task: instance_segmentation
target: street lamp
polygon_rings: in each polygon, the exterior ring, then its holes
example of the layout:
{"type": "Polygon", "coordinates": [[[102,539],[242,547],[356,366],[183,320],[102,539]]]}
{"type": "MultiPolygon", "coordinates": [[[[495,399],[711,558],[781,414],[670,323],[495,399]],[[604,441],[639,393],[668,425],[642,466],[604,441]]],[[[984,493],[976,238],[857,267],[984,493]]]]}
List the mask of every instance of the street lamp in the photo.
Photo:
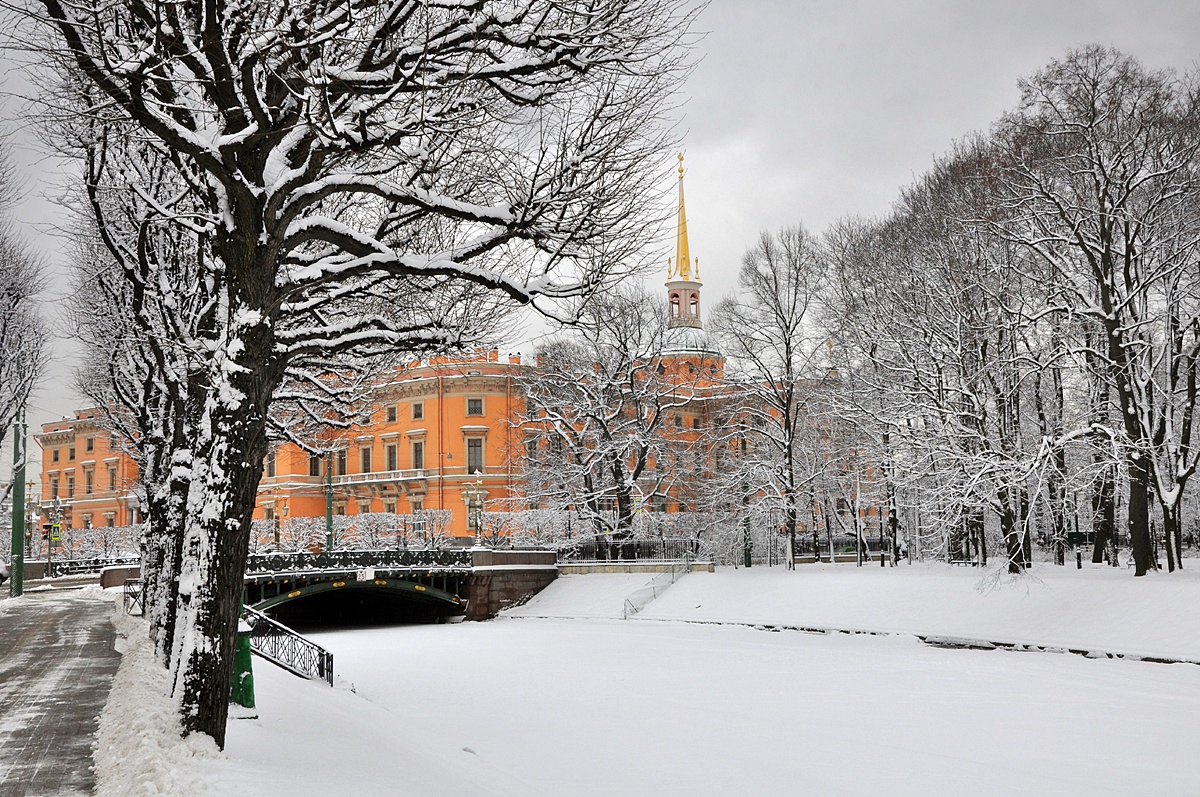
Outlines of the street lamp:
{"type": "Polygon", "coordinates": [[[487,493],[482,486],[481,476],[473,486],[467,489],[466,493],[468,504],[468,526],[474,533],[476,540],[476,545],[482,545],[483,508],[487,493]]]}

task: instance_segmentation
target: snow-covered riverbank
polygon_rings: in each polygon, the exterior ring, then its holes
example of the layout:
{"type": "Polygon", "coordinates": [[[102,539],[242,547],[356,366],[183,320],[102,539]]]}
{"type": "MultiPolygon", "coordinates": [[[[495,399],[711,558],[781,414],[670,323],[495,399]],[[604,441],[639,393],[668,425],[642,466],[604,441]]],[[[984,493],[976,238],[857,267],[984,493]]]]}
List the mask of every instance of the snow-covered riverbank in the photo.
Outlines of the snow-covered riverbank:
{"type": "Polygon", "coordinates": [[[531,603],[492,623],[340,630],[319,635],[336,656],[338,688],[300,681],[257,659],[258,718],[233,721],[226,752],[169,759],[189,769],[185,782],[221,795],[320,795],[357,787],[388,795],[559,795],[896,794],[1193,794],[1200,790],[1200,768],[1194,752],[1200,741],[1200,667],[1039,654],[935,649],[906,636],[834,636],[766,632],[748,627],[665,622],[670,618],[987,636],[1196,656],[1200,581],[1190,573],[1134,579],[1125,572],[1041,568],[1035,581],[978,591],[978,572],[927,566],[866,571],[851,567],[723,571],[688,575],[631,622],[616,620],[625,594],[645,579],[637,576],[566,576],[531,603]]]}

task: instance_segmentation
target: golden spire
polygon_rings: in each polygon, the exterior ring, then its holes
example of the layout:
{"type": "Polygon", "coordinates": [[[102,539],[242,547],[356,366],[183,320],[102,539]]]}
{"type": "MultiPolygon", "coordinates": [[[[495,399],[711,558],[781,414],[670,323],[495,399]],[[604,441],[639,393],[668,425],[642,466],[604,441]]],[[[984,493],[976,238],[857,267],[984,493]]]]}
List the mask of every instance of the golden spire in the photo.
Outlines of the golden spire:
{"type": "Polygon", "coordinates": [[[675,278],[686,280],[698,280],[698,262],[696,260],[695,277],[692,276],[693,268],[693,262],[690,257],[687,230],[683,182],[684,171],[683,164],[684,156],[679,152],[678,159],[679,196],[677,228],[677,249],[673,267],[669,258],[668,265],[668,279],[675,278]]]}

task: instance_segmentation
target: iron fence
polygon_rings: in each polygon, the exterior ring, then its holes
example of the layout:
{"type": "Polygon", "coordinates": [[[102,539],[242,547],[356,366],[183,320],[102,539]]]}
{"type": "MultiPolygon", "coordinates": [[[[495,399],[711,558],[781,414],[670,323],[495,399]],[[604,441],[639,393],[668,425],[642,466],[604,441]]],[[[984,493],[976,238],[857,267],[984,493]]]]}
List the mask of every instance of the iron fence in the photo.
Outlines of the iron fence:
{"type": "Polygon", "coordinates": [[[560,562],[572,563],[658,561],[656,562],[702,559],[705,552],[700,540],[660,538],[618,540],[602,537],[588,537],[560,543],[557,550],[560,562]]]}
{"type": "Polygon", "coordinates": [[[388,550],[373,550],[336,551],[317,553],[285,553],[255,554],[248,557],[245,573],[250,574],[312,570],[352,570],[366,568],[469,568],[471,564],[471,552],[465,549],[422,549],[388,550]]]}
{"type": "Polygon", "coordinates": [[[250,641],[252,650],[265,659],[301,677],[324,680],[332,687],[334,675],[332,653],[284,625],[272,619],[265,614],[249,607],[244,608],[244,620],[250,627],[250,641]]]}

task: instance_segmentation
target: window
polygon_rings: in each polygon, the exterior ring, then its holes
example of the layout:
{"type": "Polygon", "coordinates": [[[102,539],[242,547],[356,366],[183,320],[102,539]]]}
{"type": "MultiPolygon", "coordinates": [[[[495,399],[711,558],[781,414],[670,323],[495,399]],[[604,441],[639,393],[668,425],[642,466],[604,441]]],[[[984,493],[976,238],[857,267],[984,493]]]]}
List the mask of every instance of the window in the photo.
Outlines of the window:
{"type": "Polygon", "coordinates": [[[81,516],[81,521],[83,528],[88,529],[93,527],[92,517],[93,517],[91,513],[83,513],[81,516]]]}
{"type": "Polygon", "coordinates": [[[52,449],[52,462],[60,462],[60,449],[52,449]]]}
{"type": "Polygon", "coordinates": [[[273,479],[276,475],[276,452],[272,449],[267,456],[265,466],[266,476],[273,479]]]}
{"type": "Polygon", "coordinates": [[[424,446],[423,441],[417,441],[412,443],[412,468],[416,470],[424,470],[424,446]]]}
{"type": "Polygon", "coordinates": [[[336,459],[336,467],[335,471],[336,475],[345,475],[348,470],[348,456],[347,451],[343,449],[337,452],[336,459]]]}
{"type": "Polygon", "coordinates": [[[469,398],[465,401],[467,402],[466,415],[471,416],[481,416],[484,414],[482,398],[469,398]]]}
{"type": "Polygon", "coordinates": [[[371,512],[371,498],[362,498],[357,500],[357,514],[366,514],[371,512]]]}
{"type": "Polygon", "coordinates": [[[469,474],[482,473],[484,467],[483,448],[483,439],[479,438],[471,438],[467,440],[467,471],[469,474]]]}
{"type": "Polygon", "coordinates": [[[104,524],[106,528],[111,528],[115,526],[115,518],[113,513],[106,513],[104,516],[104,524]]]}
{"type": "Polygon", "coordinates": [[[538,443],[535,437],[527,439],[525,444],[526,448],[526,457],[531,462],[537,459],[538,443]]]}
{"type": "Polygon", "coordinates": [[[680,415],[676,415],[673,420],[675,428],[682,428],[682,419],[680,415]]]}
{"type": "Polygon", "coordinates": [[[319,477],[321,474],[321,458],[320,454],[313,453],[308,455],[308,475],[311,477],[319,477]]]}
{"type": "Polygon", "coordinates": [[[371,448],[367,447],[360,448],[360,473],[371,473],[372,467],[371,448]]]}
{"type": "Polygon", "coordinates": [[[694,416],[692,419],[692,428],[696,430],[701,429],[701,420],[699,416],[694,416]]]}
{"type": "Polygon", "coordinates": [[[271,521],[275,520],[275,510],[273,506],[266,506],[263,508],[264,518],[267,521],[271,521]]]}
{"type": "Polygon", "coordinates": [[[386,422],[393,423],[397,422],[398,418],[398,409],[396,405],[390,405],[386,407],[386,422]]]}
{"type": "Polygon", "coordinates": [[[84,495],[92,495],[94,491],[94,469],[90,468],[85,468],[83,472],[84,480],[84,495]]]}
{"type": "Polygon", "coordinates": [[[73,474],[68,474],[66,481],[65,497],[70,498],[74,497],[75,485],[75,478],[73,474]]]}
{"type": "Polygon", "coordinates": [[[386,471],[395,471],[399,469],[398,458],[398,448],[397,444],[391,443],[385,445],[386,471]]]}
{"type": "Polygon", "coordinates": [[[115,492],[117,489],[117,468],[116,464],[109,464],[107,467],[107,488],[109,492],[115,492]]]}
{"type": "Polygon", "coordinates": [[[384,513],[397,514],[397,500],[393,498],[385,498],[383,502],[384,513]]]}
{"type": "Polygon", "coordinates": [[[409,497],[410,512],[414,515],[412,526],[412,530],[415,535],[424,536],[426,529],[426,519],[423,513],[423,497],[419,496],[413,497],[409,497]]]}
{"type": "Polygon", "coordinates": [[[58,474],[54,474],[49,477],[50,498],[51,500],[59,497],[59,478],[58,474]]]}
{"type": "Polygon", "coordinates": [[[94,438],[89,437],[85,439],[85,452],[94,452],[94,438]]]}
{"type": "Polygon", "coordinates": [[[334,503],[333,510],[334,514],[338,516],[345,516],[347,507],[345,501],[339,501],[334,503]]]}
{"type": "Polygon", "coordinates": [[[412,418],[415,420],[424,420],[423,402],[412,402],[412,418]]]}
{"type": "Polygon", "coordinates": [[[71,461],[75,460],[76,450],[73,446],[68,448],[68,460],[71,461]]]}

